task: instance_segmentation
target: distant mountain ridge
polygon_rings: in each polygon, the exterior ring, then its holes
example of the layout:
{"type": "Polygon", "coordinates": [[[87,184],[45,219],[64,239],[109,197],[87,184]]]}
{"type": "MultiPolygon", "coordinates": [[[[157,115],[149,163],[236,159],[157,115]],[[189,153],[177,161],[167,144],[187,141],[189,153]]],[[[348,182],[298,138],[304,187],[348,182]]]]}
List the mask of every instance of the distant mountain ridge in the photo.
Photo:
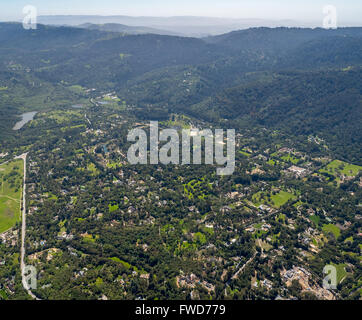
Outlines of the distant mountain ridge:
{"type": "Polygon", "coordinates": [[[296,47],[308,41],[316,40],[333,36],[343,36],[362,37],[362,28],[354,27],[332,29],[314,28],[316,29],[306,28],[288,28],[284,27],[276,28],[252,28],[245,30],[240,30],[212,37],[205,38],[206,42],[225,46],[234,50],[259,49],[264,49],[266,48],[276,50],[289,50],[296,47]]]}
{"type": "Polygon", "coordinates": [[[202,37],[213,35],[218,35],[237,30],[263,26],[268,27],[279,27],[283,26],[290,27],[296,27],[300,26],[307,27],[312,27],[319,24],[313,23],[303,23],[291,20],[283,20],[247,19],[238,19],[222,18],[204,17],[186,16],[164,17],[143,17],[121,16],[114,16],[68,15],[54,15],[52,16],[38,16],[38,22],[42,24],[53,25],[64,25],[75,26],[87,24],[95,24],[99,25],[110,24],[121,24],[130,27],[145,27],[153,29],[155,34],[165,34],[165,30],[169,34],[173,33],[187,36],[202,37]],[[156,31],[160,29],[161,33],[156,31]]]}
{"type": "Polygon", "coordinates": [[[96,30],[108,32],[116,32],[133,35],[140,34],[154,34],[163,35],[178,36],[182,36],[184,35],[180,34],[174,32],[153,28],[141,26],[129,26],[121,24],[114,23],[100,24],[85,23],[78,26],[76,27],[92,30],[96,30]]]}

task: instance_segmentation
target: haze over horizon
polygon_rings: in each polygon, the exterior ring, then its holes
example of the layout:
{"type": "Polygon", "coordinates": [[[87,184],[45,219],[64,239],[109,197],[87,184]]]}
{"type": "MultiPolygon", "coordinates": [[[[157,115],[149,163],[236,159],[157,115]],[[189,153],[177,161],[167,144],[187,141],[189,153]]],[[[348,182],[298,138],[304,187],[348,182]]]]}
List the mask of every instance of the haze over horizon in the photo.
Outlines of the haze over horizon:
{"type": "Polygon", "coordinates": [[[65,0],[61,2],[56,1],[36,0],[14,0],[10,3],[6,0],[0,0],[0,21],[18,21],[22,19],[23,15],[22,10],[27,5],[32,5],[37,8],[39,16],[48,15],[90,15],[113,16],[117,15],[139,17],[165,17],[186,16],[213,17],[233,19],[262,19],[278,21],[279,20],[293,20],[302,23],[312,23],[317,24],[323,20],[323,7],[330,4],[336,6],[338,14],[338,20],[342,26],[361,25],[362,9],[362,2],[358,0],[350,0],[347,5],[343,0],[328,1],[324,0],[308,0],[291,3],[286,0],[280,0],[271,2],[264,0],[246,0],[242,1],[238,0],[197,0],[193,1],[189,0],[180,1],[160,0],[124,0],[120,1],[114,0],[105,0],[101,1],[97,0],[65,0]]]}

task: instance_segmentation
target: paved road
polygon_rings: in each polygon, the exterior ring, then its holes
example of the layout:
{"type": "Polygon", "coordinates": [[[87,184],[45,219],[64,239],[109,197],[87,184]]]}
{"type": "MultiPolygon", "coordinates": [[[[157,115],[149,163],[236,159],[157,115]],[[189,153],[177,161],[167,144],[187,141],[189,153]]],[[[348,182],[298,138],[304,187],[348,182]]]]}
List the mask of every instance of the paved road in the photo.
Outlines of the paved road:
{"type": "Polygon", "coordinates": [[[87,118],[87,114],[85,114],[85,118],[89,124],[89,125],[93,125],[92,124],[88,117],[87,118]]]}
{"type": "MultiPolygon", "coordinates": [[[[271,217],[276,214],[279,213],[279,210],[276,210],[264,216],[260,217],[259,217],[251,222],[249,222],[243,225],[243,228],[244,230],[259,222],[271,217]]],[[[236,267],[237,271],[236,272],[226,283],[227,287],[228,286],[232,279],[236,279],[240,272],[242,272],[245,268],[256,256],[257,252],[255,252],[253,256],[240,268],[239,269],[240,263],[239,261],[238,265],[236,267]]],[[[242,257],[240,257],[240,261],[242,259],[242,257]]]]}
{"type": "Polygon", "coordinates": [[[15,158],[18,159],[22,159],[24,163],[24,168],[23,189],[22,210],[22,221],[21,242],[21,261],[20,265],[22,278],[22,281],[24,288],[30,296],[34,299],[39,300],[31,291],[32,290],[28,289],[25,283],[25,278],[24,271],[25,265],[24,261],[25,255],[25,246],[26,224],[26,189],[27,157],[27,153],[26,153],[22,155],[15,158]]]}
{"type": "Polygon", "coordinates": [[[253,256],[236,272],[231,278],[232,280],[233,278],[233,280],[238,278],[239,274],[243,272],[243,271],[246,267],[247,265],[253,261],[257,254],[257,252],[255,252],[253,256]]]}

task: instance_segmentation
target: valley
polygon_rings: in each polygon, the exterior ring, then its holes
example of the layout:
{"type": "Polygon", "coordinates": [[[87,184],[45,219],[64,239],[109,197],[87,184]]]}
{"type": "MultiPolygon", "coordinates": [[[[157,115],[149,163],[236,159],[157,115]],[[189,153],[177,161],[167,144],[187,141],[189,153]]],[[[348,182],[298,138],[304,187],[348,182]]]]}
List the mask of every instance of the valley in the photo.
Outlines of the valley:
{"type": "Polygon", "coordinates": [[[362,28],[342,28],[335,30],[284,28],[254,28],[205,39],[155,34],[130,35],[100,30],[40,25],[37,30],[24,31],[19,24],[0,23],[0,40],[7,44],[0,49],[0,298],[5,299],[22,299],[133,300],[236,299],[240,300],[311,299],[361,299],[361,201],[362,195],[361,106],[362,28]],[[158,121],[162,129],[236,129],[236,169],[231,176],[217,176],[215,165],[131,165],[127,158],[127,133],[136,127],[148,132],[151,120],[158,121]],[[38,272],[38,285],[32,296],[23,288],[21,281],[21,251],[26,265],[35,266],[38,272]],[[21,239],[21,210],[23,162],[15,157],[26,153],[26,237],[21,239]],[[327,265],[336,265],[338,284],[334,291],[323,287],[323,268],[327,265]],[[12,130],[22,114],[33,112],[31,120],[12,130]]]}

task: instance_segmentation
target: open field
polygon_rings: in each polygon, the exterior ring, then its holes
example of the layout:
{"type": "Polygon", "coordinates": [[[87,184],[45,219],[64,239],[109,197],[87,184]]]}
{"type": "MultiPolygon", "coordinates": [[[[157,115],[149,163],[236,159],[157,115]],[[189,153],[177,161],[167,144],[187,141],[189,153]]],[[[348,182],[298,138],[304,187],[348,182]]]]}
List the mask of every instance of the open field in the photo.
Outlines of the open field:
{"type": "Polygon", "coordinates": [[[295,199],[297,197],[291,193],[282,190],[282,191],[279,192],[275,194],[268,194],[260,192],[257,193],[253,195],[252,199],[253,203],[257,206],[264,204],[266,205],[270,205],[276,208],[279,208],[291,199],[295,199]]]}
{"type": "Polygon", "coordinates": [[[325,173],[327,173],[334,176],[335,177],[339,180],[340,176],[343,175],[349,177],[355,177],[361,170],[362,172],[362,167],[338,160],[335,160],[331,162],[326,166],[318,172],[325,173]]]}
{"type": "Polygon", "coordinates": [[[338,238],[339,237],[341,232],[339,228],[336,226],[332,224],[324,224],[322,228],[323,232],[327,233],[325,234],[332,233],[335,237],[337,240],[338,238]]]}
{"type": "Polygon", "coordinates": [[[337,283],[340,283],[347,275],[347,273],[345,269],[346,265],[347,264],[333,264],[332,262],[332,265],[336,267],[337,271],[337,283]]]}
{"type": "Polygon", "coordinates": [[[21,218],[21,199],[22,195],[23,169],[23,164],[22,160],[17,160],[1,165],[0,166],[0,233],[5,231],[9,229],[15,225],[21,218]]]}
{"type": "Polygon", "coordinates": [[[313,222],[314,222],[315,225],[318,226],[320,221],[320,217],[316,215],[312,215],[308,218],[313,222]]]}
{"type": "Polygon", "coordinates": [[[271,245],[264,241],[260,239],[257,239],[256,241],[256,245],[258,246],[265,251],[268,251],[272,249],[273,247],[271,245]]]}
{"type": "Polygon", "coordinates": [[[301,160],[297,158],[289,153],[290,154],[285,155],[281,157],[280,158],[286,162],[289,162],[293,164],[296,164],[301,160]]]}

